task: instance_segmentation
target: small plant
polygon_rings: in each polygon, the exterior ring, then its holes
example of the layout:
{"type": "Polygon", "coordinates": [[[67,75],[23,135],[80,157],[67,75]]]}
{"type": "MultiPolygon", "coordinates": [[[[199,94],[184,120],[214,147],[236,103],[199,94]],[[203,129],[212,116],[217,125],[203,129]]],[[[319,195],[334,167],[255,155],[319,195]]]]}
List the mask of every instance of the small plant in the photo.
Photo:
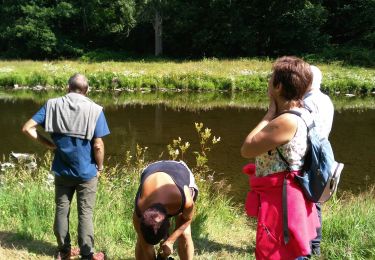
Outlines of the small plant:
{"type": "Polygon", "coordinates": [[[145,167],[146,163],[145,160],[145,156],[146,152],[148,149],[148,147],[141,147],[141,146],[137,144],[136,149],[136,155],[135,160],[136,160],[135,164],[137,169],[141,169],[145,167]]]}
{"type": "Polygon", "coordinates": [[[184,160],[184,155],[190,146],[190,143],[188,142],[183,143],[181,137],[177,137],[179,138],[173,140],[172,143],[167,145],[168,153],[170,157],[170,159],[175,160],[176,160],[180,157],[181,160],[184,160]]]}
{"type": "Polygon", "coordinates": [[[195,156],[196,160],[196,165],[193,169],[194,172],[201,175],[206,175],[210,170],[209,166],[207,165],[208,161],[208,152],[211,151],[211,145],[214,145],[221,141],[220,137],[212,136],[211,129],[210,129],[206,127],[203,131],[203,123],[195,123],[195,128],[197,133],[200,140],[200,150],[198,151],[194,151],[195,156]]]}
{"type": "MultiPolygon", "coordinates": [[[[217,144],[221,139],[220,137],[212,136],[211,129],[207,128],[203,129],[204,123],[195,123],[195,129],[198,135],[199,141],[199,148],[197,151],[193,151],[196,161],[196,166],[192,169],[195,174],[199,176],[199,175],[204,176],[208,174],[211,170],[208,165],[208,154],[211,150],[213,145],[217,144]]],[[[186,152],[190,147],[190,142],[184,142],[180,136],[176,139],[172,140],[172,143],[167,145],[168,154],[170,159],[175,160],[184,160],[184,156],[186,152]]]]}

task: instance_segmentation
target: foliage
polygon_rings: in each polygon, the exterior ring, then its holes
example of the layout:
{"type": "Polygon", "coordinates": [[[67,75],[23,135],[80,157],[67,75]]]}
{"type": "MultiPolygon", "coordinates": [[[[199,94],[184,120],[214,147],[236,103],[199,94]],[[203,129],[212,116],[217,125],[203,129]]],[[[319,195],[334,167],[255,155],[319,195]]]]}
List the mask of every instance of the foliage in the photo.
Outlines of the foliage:
{"type": "Polygon", "coordinates": [[[332,38],[332,43],[337,44],[344,44],[352,47],[359,46],[369,49],[374,49],[375,45],[375,19],[373,14],[375,13],[375,2],[372,0],[345,0],[343,1],[323,1],[329,14],[328,18],[328,22],[325,26],[325,30],[332,38]]]}
{"type": "MultiPolygon", "coordinates": [[[[117,51],[125,60],[130,52],[136,55],[153,55],[154,33],[152,22],[155,22],[156,13],[162,18],[164,52],[167,56],[181,58],[265,56],[298,55],[313,54],[325,57],[323,50],[333,48],[351,50],[359,49],[370,50],[374,48],[375,4],[373,0],[338,1],[318,0],[289,0],[285,1],[265,0],[246,1],[242,0],[194,0],[190,1],[174,0],[95,0],[79,1],[67,0],[57,1],[25,0],[2,0],[0,7],[0,49],[2,57],[11,58],[24,58],[43,59],[80,57],[98,49],[110,51],[114,56],[103,55],[110,59],[118,59],[117,51]]],[[[348,58],[350,63],[363,64],[362,59],[350,59],[350,56],[337,53],[339,58],[348,58]]]]}
{"type": "Polygon", "coordinates": [[[96,48],[104,45],[108,47],[108,37],[110,37],[112,42],[111,46],[121,45],[123,40],[129,35],[130,29],[134,27],[135,23],[134,16],[134,2],[127,0],[103,0],[75,1],[71,0],[57,1],[40,1],[24,0],[16,1],[4,0],[0,6],[0,11],[2,15],[0,19],[0,50],[6,53],[6,57],[37,58],[76,57],[82,55],[84,50],[89,49],[96,48]]]}
{"type": "MultiPolygon", "coordinates": [[[[40,62],[22,61],[0,61],[0,87],[24,87],[31,88],[40,85],[49,89],[51,88],[65,90],[68,78],[73,74],[79,72],[83,73],[88,77],[90,85],[94,90],[121,90],[132,91],[136,90],[145,91],[161,90],[176,91],[225,92],[232,93],[236,92],[265,93],[267,86],[267,78],[272,64],[272,60],[245,59],[228,60],[205,59],[198,61],[190,61],[180,62],[172,60],[163,60],[116,62],[95,62],[90,63],[66,61],[40,62]]],[[[314,57],[309,57],[315,65],[319,66],[323,73],[322,89],[331,94],[338,92],[342,94],[371,94],[374,90],[375,70],[371,68],[349,67],[338,62],[334,63],[316,63],[314,57]]]]}

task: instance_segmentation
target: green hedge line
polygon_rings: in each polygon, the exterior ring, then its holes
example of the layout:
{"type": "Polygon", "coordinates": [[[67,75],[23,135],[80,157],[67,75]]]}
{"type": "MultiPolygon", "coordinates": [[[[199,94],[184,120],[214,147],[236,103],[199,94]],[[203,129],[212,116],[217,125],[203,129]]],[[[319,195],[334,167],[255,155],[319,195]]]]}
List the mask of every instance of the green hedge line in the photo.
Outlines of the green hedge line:
{"type": "MultiPolygon", "coordinates": [[[[213,91],[245,91],[266,92],[268,76],[271,69],[271,61],[245,60],[216,60],[188,61],[179,63],[170,61],[149,63],[140,61],[132,62],[85,63],[74,61],[61,61],[47,63],[28,61],[0,61],[0,88],[19,86],[32,88],[36,86],[41,86],[49,88],[62,89],[66,87],[68,78],[74,73],[79,71],[87,76],[92,88],[100,90],[112,90],[116,89],[127,90],[170,90],[213,91]]],[[[322,90],[332,93],[336,92],[358,94],[367,94],[375,91],[375,70],[369,68],[349,67],[338,64],[317,64],[323,72],[322,90]]]]}
{"type": "MultiPolygon", "coordinates": [[[[130,90],[151,89],[182,90],[205,91],[212,91],[216,90],[223,91],[239,90],[244,91],[248,90],[255,91],[264,90],[267,86],[267,78],[262,75],[241,76],[233,77],[224,77],[193,73],[180,75],[176,74],[172,74],[159,76],[155,75],[129,76],[116,73],[106,72],[95,72],[86,74],[90,82],[90,86],[96,89],[110,90],[117,89],[126,89],[130,90]]],[[[14,87],[15,85],[33,87],[40,85],[53,87],[59,89],[66,87],[68,79],[70,75],[58,74],[60,75],[51,75],[35,72],[28,75],[24,75],[17,73],[0,74],[0,87],[14,87]]]]}

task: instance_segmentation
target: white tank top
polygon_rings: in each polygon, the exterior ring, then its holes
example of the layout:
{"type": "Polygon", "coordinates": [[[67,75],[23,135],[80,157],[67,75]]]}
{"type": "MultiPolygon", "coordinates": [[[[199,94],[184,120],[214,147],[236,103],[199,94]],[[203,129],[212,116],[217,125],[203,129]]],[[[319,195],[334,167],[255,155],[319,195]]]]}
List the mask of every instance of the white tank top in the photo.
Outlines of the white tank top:
{"type": "MultiPolygon", "coordinates": [[[[296,115],[293,115],[297,121],[297,129],[295,134],[291,140],[287,143],[278,147],[280,151],[284,157],[288,162],[290,166],[291,170],[300,170],[304,163],[304,158],[308,147],[307,136],[307,128],[302,118],[296,115]]],[[[266,176],[273,173],[285,171],[287,167],[286,163],[281,159],[276,149],[268,152],[260,155],[255,158],[256,170],[256,176],[266,176]]],[[[295,109],[302,113],[310,113],[303,109],[295,109]]]]}

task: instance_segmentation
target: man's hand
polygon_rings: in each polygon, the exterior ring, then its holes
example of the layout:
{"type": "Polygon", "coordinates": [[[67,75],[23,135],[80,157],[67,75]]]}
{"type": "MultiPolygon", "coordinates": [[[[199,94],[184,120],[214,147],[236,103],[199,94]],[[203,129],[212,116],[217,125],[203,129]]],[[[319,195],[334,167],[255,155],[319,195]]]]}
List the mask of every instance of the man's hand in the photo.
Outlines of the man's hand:
{"type": "Polygon", "coordinates": [[[159,251],[160,255],[164,258],[166,258],[173,253],[173,243],[172,243],[167,240],[161,244],[159,251]]]}

